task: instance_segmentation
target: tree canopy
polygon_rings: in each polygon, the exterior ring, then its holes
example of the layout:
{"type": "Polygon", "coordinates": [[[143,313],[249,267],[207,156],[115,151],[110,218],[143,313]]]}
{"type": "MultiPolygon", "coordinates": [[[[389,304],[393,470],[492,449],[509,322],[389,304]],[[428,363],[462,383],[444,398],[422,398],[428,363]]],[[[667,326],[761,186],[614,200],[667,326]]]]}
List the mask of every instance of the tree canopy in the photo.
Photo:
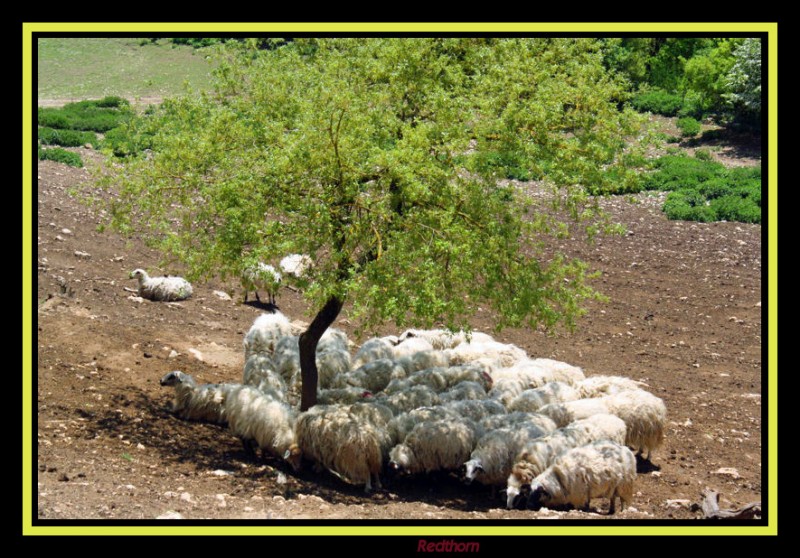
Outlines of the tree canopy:
{"type": "Polygon", "coordinates": [[[594,294],[585,281],[585,265],[546,250],[545,238],[565,233],[565,228],[512,181],[502,181],[513,168],[523,168],[530,177],[563,190],[558,203],[576,219],[594,215],[585,191],[601,191],[612,182],[631,178],[623,162],[624,137],[637,131],[638,117],[619,107],[626,97],[623,82],[604,69],[601,45],[595,39],[319,38],[297,39],[264,50],[249,42],[222,45],[213,92],[168,100],[138,125],[151,137],[152,152],[127,161],[112,178],[116,193],[112,207],[113,223],[124,230],[137,229],[159,243],[165,253],[185,263],[191,277],[238,274],[247,261],[275,262],[288,253],[310,254],[316,265],[300,286],[311,307],[321,310],[301,340],[304,409],[315,403],[316,373],[313,356],[318,338],[337,316],[345,300],[352,302],[351,319],[365,329],[390,319],[402,324],[466,326],[479,305],[496,309],[499,326],[573,324],[583,299],[594,294]]]}

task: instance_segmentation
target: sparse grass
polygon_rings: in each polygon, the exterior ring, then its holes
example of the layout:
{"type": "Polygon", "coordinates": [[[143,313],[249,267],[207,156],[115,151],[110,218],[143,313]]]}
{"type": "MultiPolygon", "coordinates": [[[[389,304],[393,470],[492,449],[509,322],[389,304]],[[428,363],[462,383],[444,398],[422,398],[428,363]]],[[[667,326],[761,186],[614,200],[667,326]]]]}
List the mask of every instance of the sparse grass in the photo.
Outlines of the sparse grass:
{"type": "Polygon", "coordinates": [[[76,37],[72,38],[38,38],[38,98],[43,99],[74,99],[95,98],[111,95],[127,97],[160,97],[182,93],[185,81],[193,88],[203,89],[209,82],[209,72],[211,67],[205,59],[204,53],[189,46],[167,44],[166,40],[140,45],[141,38],[85,38],[76,37]]]}

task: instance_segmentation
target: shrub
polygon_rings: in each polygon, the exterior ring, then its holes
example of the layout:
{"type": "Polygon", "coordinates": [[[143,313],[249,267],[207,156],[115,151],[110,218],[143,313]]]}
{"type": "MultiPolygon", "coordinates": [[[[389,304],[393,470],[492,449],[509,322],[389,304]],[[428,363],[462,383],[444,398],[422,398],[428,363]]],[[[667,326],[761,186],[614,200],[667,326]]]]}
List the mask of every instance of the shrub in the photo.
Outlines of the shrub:
{"type": "Polygon", "coordinates": [[[45,150],[39,149],[39,159],[46,160],[50,160],[66,164],[70,166],[81,168],[83,164],[81,157],[77,154],[60,148],[53,148],[45,150]]]}
{"type": "Polygon", "coordinates": [[[706,149],[697,149],[694,154],[695,158],[705,161],[709,161],[713,160],[713,158],[710,151],[706,149]]]}
{"type": "Polygon", "coordinates": [[[43,144],[50,145],[58,145],[66,147],[75,147],[90,144],[96,148],[100,143],[96,135],[92,132],[83,132],[74,130],[46,128],[38,128],[38,138],[43,144]]]}
{"type": "Polygon", "coordinates": [[[679,136],[675,136],[669,135],[671,136],[667,136],[667,143],[679,143],[681,142],[681,138],[679,136]]]}
{"type": "Polygon", "coordinates": [[[692,189],[687,189],[669,193],[664,204],[663,209],[669,219],[674,220],[684,220],[706,222],[717,221],[717,216],[715,211],[706,201],[702,194],[692,189]]]}
{"type": "Polygon", "coordinates": [[[644,188],[650,190],[664,190],[669,191],[684,188],[695,188],[700,184],[725,172],[725,168],[719,163],[708,161],[704,161],[689,157],[673,155],[668,155],[657,159],[654,163],[657,170],[646,177],[643,182],[644,188]]]}
{"type": "Polygon", "coordinates": [[[95,102],[95,106],[103,108],[126,107],[130,104],[127,100],[121,97],[117,96],[107,96],[95,102]]]}
{"type": "Polygon", "coordinates": [[[44,127],[101,132],[105,132],[118,126],[132,114],[127,101],[118,97],[107,97],[98,101],[83,101],[67,104],[60,108],[38,108],[38,124],[44,127]]]}
{"type": "Polygon", "coordinates": [[[715,211],[718,220],[734,221],[752,223],[761,223],[761,206],[749,198],[744,198],[738,195],[723,196],[711,201],[711,206],[715,211]]]}
{"type": "Polygon", "coordinates": [[[681,135],[684,137],[692,137],[697,135],[701,130],[701,124],[695,119],[691,117],[684,117],[679,119],[676,124],[681,131],[681,135]]]}
{"type": "Polygon", "coordinates": [[[654,89],[637,94],[632,100],[631,104],[637,111],[644,112],[651,112],[667,116],[674,116],[681,108],[683,104],[682,98],[678,95],[667,92],[661,89],[654,89]]]}
{"type": "Polygon", "coordinates": [[[152,135],[148,133],[137,133],[127,126],[120,126],[109,131],[105,135],[102,147],[110,149],[116,157],[126,157],[137,154],[146,149],[152,148],[152,135]]]}

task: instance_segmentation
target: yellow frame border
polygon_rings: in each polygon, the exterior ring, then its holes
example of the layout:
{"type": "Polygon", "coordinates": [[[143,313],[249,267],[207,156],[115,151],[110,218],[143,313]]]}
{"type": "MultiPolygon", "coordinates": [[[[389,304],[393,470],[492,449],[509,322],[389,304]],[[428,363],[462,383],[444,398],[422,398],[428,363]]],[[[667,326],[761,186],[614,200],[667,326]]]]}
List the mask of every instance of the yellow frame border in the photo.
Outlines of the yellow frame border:
{"type": "Polygon", "coordinates": [[[730,536],[777,535],[777,416],[777,60],[777,23],[693,23],[689,22],[635,23],[426,23],[422,22],[394,23],[157,23],[41,23],[27,22],[22,24],[23,84],[23,350],[22,420],[23,489],[23,535],[290,535],[315,536],[382,535],[432,537],[458,536],[462,537],[540,535],[707,535],[730,536]],[[527,526],[311,526],[182,526],[178,523],[160,526],[32,526],[32,468],[33,458],[31,408],[33,383],[32,318],[33,285],[32,266],[32,125],[32,34],[47,32],[79,33],[84,32],[100,33],[237,32],[303,32],[310,33],[343,32],[501,33],[524,32],[570,33],[677,32],[718,33],[767,33],[768,71],[768,250],[768,411],[767,437],[769,444],[768,487],[768,525],[751,527],[741,524],[734,526],[700,524],[696,526],[629,526],[604,523],[598,526],[559,526],[549,522],[527,526]]]}

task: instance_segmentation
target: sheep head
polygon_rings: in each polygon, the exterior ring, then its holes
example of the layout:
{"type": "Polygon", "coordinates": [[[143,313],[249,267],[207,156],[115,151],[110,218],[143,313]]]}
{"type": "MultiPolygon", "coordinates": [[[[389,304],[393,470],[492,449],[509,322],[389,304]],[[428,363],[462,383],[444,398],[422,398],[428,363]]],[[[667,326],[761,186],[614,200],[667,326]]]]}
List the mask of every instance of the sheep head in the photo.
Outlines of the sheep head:
{"type": "Polygon", "coordinates": [[[192,382],[193,378],[189,375],[177,370],[170,372],[161,378],[160,383],[161,386],[174,386],[179,384],[192,382]]]}
{"type": "Polygon", "coordinates": [[[527,508],[536,511],[546,506],[551,499],[551,496],[543,485],[538,485],[532,488],[527,500],[527,508]]]}
{"type": "Polygon", "coordinates": [[[292,467],[295,472],[299,471],[301,467],[302,461],[302,452],[297,444],[291,444],[289,448],[284,452],[283,459],[289,463],[292,467]]]}
{"type": "Polygon", "coordinates": [[[483,467],[481,463],[478,459],[472,459],[464,464],[466,470],[465,475],[466,483],[469,484],[481,473],[485,472],[483,467]]]}

